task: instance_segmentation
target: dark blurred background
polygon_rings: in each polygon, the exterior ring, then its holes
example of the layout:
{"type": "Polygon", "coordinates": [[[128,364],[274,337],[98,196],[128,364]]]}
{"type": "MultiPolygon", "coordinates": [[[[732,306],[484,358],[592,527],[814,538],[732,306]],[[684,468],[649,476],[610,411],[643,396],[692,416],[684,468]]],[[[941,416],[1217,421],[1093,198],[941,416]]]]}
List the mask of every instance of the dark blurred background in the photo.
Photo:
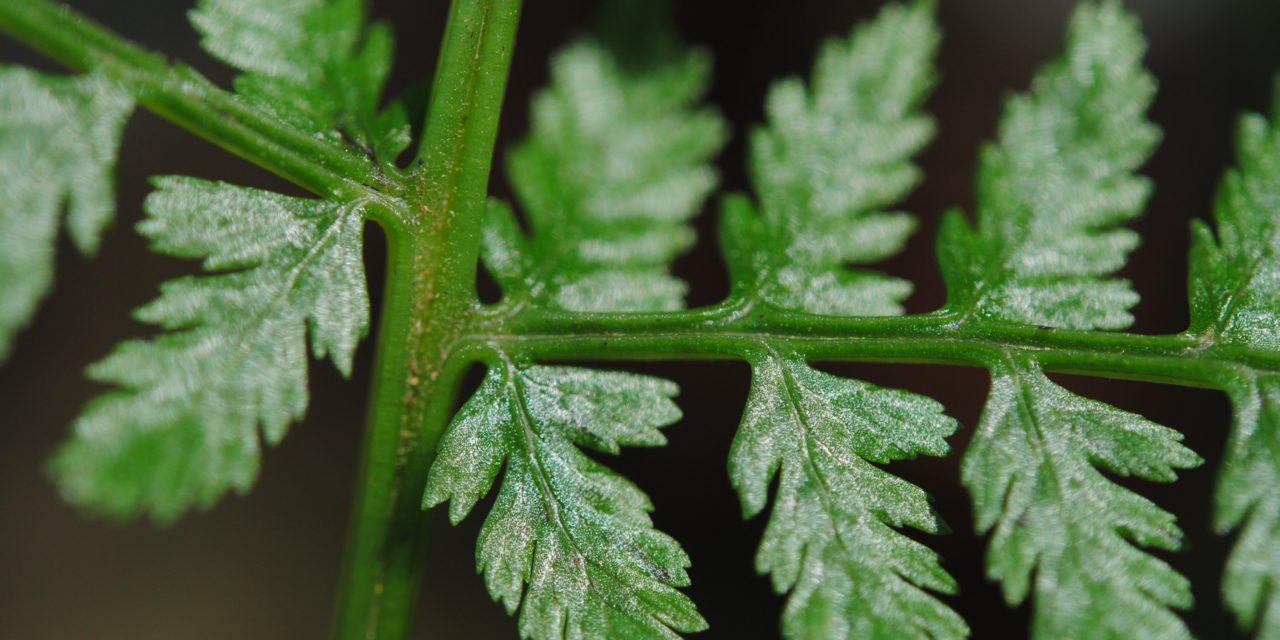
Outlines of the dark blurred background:
{"type": "MultiPolygon", "coordinates": [[[[207,513],[193,514],[164,531],[145,523],[121,525],[89,519],[62,504],[42,468],[82,404],[101,390],[79,374],[121,339],[148,333],[128,312],[153,297],[160,281],[193,270],[192,264],[151,255],[134,232],[150,174],[186,174],[297,193],[296,189],[143,111],[128,125],[119,171],[120,216],[97,259],[89,263],[60,243],[58,285],[0,373],[0,636],[14,640],[109,639],[309,639],[327,635],[358,452],[371,349],[365,345],[353,380],[344,381],[327,365],[313,367],[312,409],[281,446],[266,452],[262,476],[251,495],[230,497],[207,513]]],[[[1151,45],[1148,63],[1161,83],[1152,116],[1166,136],[1146,171],[1158,184],[1145,218],[1136,225],[1145,240],[1124,271],[1142,294],[1135,331],[1178,332],[1187,323],[1185,284],[1188,219],[1209,214],[1217,180],[1231,161],[1233,122],[1242,110],[1267,110],[1273,71],[1280,68],[1280,4],[1266,0],[1140,0],[1126,3],[1141,16],[1151,45]]],[[[633,477],[654,498],[656,524],[683,542],[693,559],[691,594],[711,624],[705,640],[774,638],[781,601],[751,566],[764,519],[743,522],[723,465],[745,396],[748,372],[743,364],[618,365],[670,377],[680,383],[686,420],[668,429],[669,448],[631,451],[607,463],[633,477]]],[[[920,214],[924,226],[906,252],[883,267],[918,283],[908,309],[929,312],[944,301],[932,248],[938,217],[945,208],[970,205],[977,148],[993,136],[1004,96],[1025,87],[1034,69],[1059,51],[1072,2],[1065,0],[954,0],[942,3],[941,82],[928,108],[939,118],[940,134],[921,160],[928,177],[903,208],[920,214]]],[[[726,189],[745,190],[743,134],[761,119],[761,100],[771,79],[806,72],[817,43],[874,14],[881,2],[849,0],[703,0],[678,4],[683,37],[714,52],[718,70],[710,99],[730,118],[736,135],[720,159],[726,189]]],[[[1229,423],[1229,409],[1221,393],[1058,375],[1065,386],[1179,429],[1208,462],[1171,485],[1125,482],[1177,515],[1189,541],[1184,552],[1159,554],[1193,580],[1198,607],[1186,617],[1200,639],[1232,638],[1232,621],[1217,600],[1217,584],[1230,541],[1212,533],[1209,508],[1213,480],[1229,423]]],[[[958,483],[958,460],[981,410],[988,376],[975,368],[841,364],[829,370],[932,395],[967,427],[953,438],[958,453],[949,459],[894,463],[891,470],[927,488],[956,534],[928,539],[961,583],[962,595],[946,599],[969,620],[976,638],[1025,638],[1028,608],[1008,609],[982,574],[983,541],[972,533],[969,499],[958,483]]],[[[417,636],[437,640],[516,639],[515,623],[489,601],[471,560],[479,516],[454,529],[435,512],[417,636]]],[[[523,134],[529,95],[545,82],[548,54],[588,26],[596,1],[530,2],[526,8],[499,147],[508,147],[523,134]]],[[[225,86],[233,73],[203,53],[183,16],[191,1],[77,0],[70,4],[147,46],[193,63],[225,86]]],[[[401,42],[392,93],[407,89],[432,69],[446,2],[374,1],[376,12],[395,21],[401,42]]],[[[704,241],[676,267],[692,284],[691,305],[714,303],[727,292],[726,279],[708,233],[714,214],[710,207],[700,222],[704,241]]],[[[16,43],[0,36],[0,60],[57,69],[16,43]]],[[[382,239],[372,227],[368,236],[371,288],[380,290],[382,239]]],[[[500,166],[494,176],[494,193],[508,194],[500,166]]]]}

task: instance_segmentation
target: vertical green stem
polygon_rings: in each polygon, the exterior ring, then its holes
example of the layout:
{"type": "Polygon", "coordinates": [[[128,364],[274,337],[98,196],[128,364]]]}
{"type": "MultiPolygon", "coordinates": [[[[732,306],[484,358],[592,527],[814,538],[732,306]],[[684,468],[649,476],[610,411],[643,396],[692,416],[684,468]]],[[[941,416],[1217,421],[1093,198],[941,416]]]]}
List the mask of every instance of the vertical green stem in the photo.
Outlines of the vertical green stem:
{"type": "Polygon", "coordinates": [[[465,361],[455,355],[454,346],[470,324],[478,304],[475,293],[475,272],[492,155],[520,9],[520,0],[454,0],[443,44],[412,193],[416,215],[404,227],[388,228],[389,258],[386,291],[379,334],[367,433],[334,636],[342,640],[399,640],[408,634],[418,588],[425,531],[420,499],[437,443],[451,415],[465,361]]]}

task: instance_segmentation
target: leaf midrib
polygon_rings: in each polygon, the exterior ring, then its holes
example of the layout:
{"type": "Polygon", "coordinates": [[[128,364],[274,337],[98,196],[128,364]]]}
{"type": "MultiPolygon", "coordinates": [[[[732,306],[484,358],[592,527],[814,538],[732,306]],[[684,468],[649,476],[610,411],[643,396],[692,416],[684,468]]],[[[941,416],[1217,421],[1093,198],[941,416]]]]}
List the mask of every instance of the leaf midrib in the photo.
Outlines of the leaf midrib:
{"type": "Polygon", "coordinates": [[[815,461],[817,453],[814,449],[815,443],[830,457],[831,451],[828,445],[815,436],[806,414],[801,408],[800,390],[796,388],[798,384],[788,367],[787,363],[773,347],[766,346],[770,358],[779,369],[783,377],[783,385],[787,395],[789,409],[793,419],[800,427],[804,441],[803,461],[809,475],[816,480],[819,493],[833,537],[846,554],[856,558],[855,547],[848,542],[836,523],[836,509],[832,490],[824,474],[815,461]]]}
{"type": "MultiPolygon", "coordinates": [[[[521,381],[522,377],[517,367],[505,353],[500,356],[508,387],[513,395],[514,404],[517,408],[515,412],[520,423],[522,441],[525,457],[534,470],[534,477],[544,497],[542,501],[545,514],[562,537],[571,544],[575,553],[580,560],[611,576],[621,582],[625,582],[624,576],[584,551],[560,514],[561,505],[552,488],[550,476],[536,452],[538,437],[533,428],[533,418],[529,413],[521,381]]],[[[588,582],[592,585],[591,592],[601,596],[607,596],[606,592],[596,588],[596,582],[591,573],[584,568],[583,574],[588,582]]],[[[607,597],[601,598],[611,606],[617,606],[607,597]]],[[[574,603],[570,603],[567,607],[572,608],[574,603]]]]}

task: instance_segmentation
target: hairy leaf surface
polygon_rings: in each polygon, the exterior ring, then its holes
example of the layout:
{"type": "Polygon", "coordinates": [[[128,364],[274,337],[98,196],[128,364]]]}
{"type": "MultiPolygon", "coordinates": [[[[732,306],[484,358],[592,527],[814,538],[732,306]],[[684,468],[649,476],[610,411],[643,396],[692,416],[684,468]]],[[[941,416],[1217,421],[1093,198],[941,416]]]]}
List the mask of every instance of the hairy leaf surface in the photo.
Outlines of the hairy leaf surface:
{"type": "Polygon", "coordinates": [[[1280,353],[1280,219],[1275,215],[1280,209],[1280,133],[1261,115],[1252,114],[1242,117],[1237,138],[1239,167],[1225,176],[1216,205],[1217,239],[1203,220],[1193,224],[1194,243],[1192,253],[1190,291],[1192,317],[1191,332],[1201,334],[1217,343],[1247,346],[1280,353]]]}
{"type": "Polygon", "coordinates": [[[955,593],[956,582],[941,568],[937,554],[893,529],[907,525],[936,534],[945,528],[922,490],[872,464],[950,452],[945,440],[958,426],[935,401],[904,391],[886,389],[816,371],[801,358],[770,356],[753,361],[754,378],[743,421],[730,455],[730,474],[749,517],[765,508],[774,476],[779,476],[774,508],[757,557],[757,569],[771,573],[776,590],[791,593],[783,617],[783,634],[790,640],[942,640],[968,637],[967,626],[957,614],[924,590],[955,593]]]}
{"type": "Polygon", "coordinates": [[[491,369],[481,387],[461,410],[439,445],[439,457],[432,468],[423,503],[430,507],[450,499],[450,517],[456,524],[490,488],[505,463],[500,492],[479,536],[477,563],[495,600],[502,600],[510,614],[520,609],[520,636],[537,640],[630,638],[635,640],[679,638],[677,631],[699,631],[707,626],[689,600],[674,587],[687,586],[688,557],[676,541],[653,528],[647,512],[653,508],[647,496],[630,482],[586,456],[579,447],[616,454],[622,446],[653,446],[666,443],[659,429],[679,419],[680,411],[670,399],[678,392],[674,383],[646,376],[569,367],[536,366],[520,367],[507,363],[491,369]]]}
{"type": "Polygon", "coordinates": [[[327,355],[348,375],[356,344],[367,330],[368,304],[361,252],[363,219],[357,203],[342,205],[185,178],[157,178],[158,189],[146,202],[151,217],[139,226],[158,251],[181,257],[201,257],[209,274],[166,282],[161,297],[137,311],[138,318],[172,331],[149,341],[128,341],[90,369],[91,378],[120,387],[94,400],[75,424],[74,438],[61,449],[53,465],[68,500],[121,518],[148,511],[158,521],[170,521],[191,506],[207,507],[229,489],[245,491],[256,477],[259,461],[259,425],[268,444],[280,442],[289,423],[301,417],[307,407],[307,341],[318,358],[327,355]]]}
{"type": "Polygon", "coordinates": [[[1166,607],[1186,608],[1191,605],[1190,583],[1163,562],[1134,545],[1176,549],[1182,540],[1172,515],[1103,476],[1098,466],[1116,474],[1158,481],[1174,481],[1176,469],[1197,466],[1201,459],[1180,444],[1180,433],[1100,402],[1079,397],[1058,386],[1031,365],[1011,363],[993,370],[992,392],[963,464],[963,481],[974,496],[978,532],[993,532],[987,560],[989,577],[1002,582],[1005,599],[1014,606],[1035,589],[1033,634],[1038,640],[1076,638],[1167,640],[1192,637],[1179,618],[1166,607]]]}
{"type": "MultiPolygon", "coordinates": [[[[1280,353],[1280,220],[1275,213],[1280,210],[1280,131],[1260,115],[1247,115],[1241,120],[1237,145],[1240,166],[1226,175],[1216,206],[1217,239],[1206,223],[1195,222],[1190,284],[1192,320],[1190,331],[1217,350],[1243,349],[1273,354],[1280,353]]],[[[1280,535],[1280,376],[1264,375],[1241,380],[1230,392],[1236,415],[1217,489],[1216,524],[1222,532],[1241,529],[1226,568],[1223,587],[1225,599],[1244,627],[1256,629],[1256,638],[1280,639],[1280,535]]],[[[1280,108],[1279,98],[1272,109],[1280,108]]]]}
{"type": "Polygon", "coordinates": [[[1108,277],[1122,266],[1140,239],[1133,231],[1116,226],[1138,217],[1152,189],[1148,181],[1132,173],[1151,153],[1159,138],[1159,132],[1144,116],[1155,92],[1155,80],[1140,66],[1145,45],[1136,20],[1115,1],[1081,4],[1071,21],[1066,55],[1037,74],[1030,93],[1013,97],[1007,104],[997,143],[982,150],[978,184],[978,225],[972,229],[958,211],[948,214],[941,231],[939,250],[949,295],[948,310],[982,318],[1078,329],[1123,329],[1134,320],[1128,311],[1139,299],[1127,281],[1108,277]]]}
{"type": "Polygon", "coordinates": [[[1235,420],[1217,489],[1216,524],[1224,532],[1239,528],[1237,540],[1226,565],[1223,584],[1223,596],[1244,628],[1255,630],[1255,637],[1261,640],[1273,640],[1280,637],[1280,533],[1280,376],[1268,375],[1249,381],[1231,393],[1235,415],[1235,420]]]}
{"type": "Polygon", "coordinates": [[[669,264],[694,243],[695,235],[687,220],[696,214],[718,179],[710,162],[726,140],[725,124],[712,110],[695,106],[707,88],[711,62],[702,52],[654,55],[642,64],[626,64],[607,43],[587,39],[557,54],[552,63],[552,84],[534,100],[530,136],[508,156],[512,183],[532,228],[526,239],[507,206],[492,206],[485,241],[486,262],[509,296],[528,296],[550,306],[577,311],[669,310],[683,308],[686,284],[669,273],[669,264]]]}
{"type": "Polygon", "coordinates": [[[110,222],[116,209],[113,173],[122,130],[134,103],[128,93],[101,76],[54,77],[19,68],[0,67],[0,292],[0,362],[8,355],[13,334],[28,322],[53,280],[54,246],[64,208],[68,232],[79,249],[87,255],[96,251],[102,229],[110,222]]]}
{"type": "Polygon", "coordinates": [[[752,136],[752,178],[759,197],[758,213],[746,197],[733,197],[726,202],[722,229],[733,278],[742,295],[757,296],[780,307],[824,314],[857,315],[901,315],[901,301],[912,291],[910,282],[864,269],[849,269],[846,265],[871,263],[897,254],[916,227],[914,216],[884,209],[903,198],[920,180],[920,171],[909,161],[933,135],[933,123],[920,108],[934,81],[933,59],[939,41],[932,2],[920,1],[907,5],[888,5],[874,21],[860,27],[847,39],[828,43],[818,57],[809,88],[799,79],[784,80],[771,87],[766,106],[769,123],[752,136]]]}
{"type": "Polygon", "coordinates": [[[202,46],[214,56],[246,72],[234,82],[239,96],[304,132],[355,145],[372,154],[374,162],[392,162],[410,143],[405,111],[399,104],[379,112],[379,100],[392,63],[393,47],[391,31],[386,23],[367,25],[365,0],[203,0],[191,14],[191,22],[203,37],[202,46]]]}

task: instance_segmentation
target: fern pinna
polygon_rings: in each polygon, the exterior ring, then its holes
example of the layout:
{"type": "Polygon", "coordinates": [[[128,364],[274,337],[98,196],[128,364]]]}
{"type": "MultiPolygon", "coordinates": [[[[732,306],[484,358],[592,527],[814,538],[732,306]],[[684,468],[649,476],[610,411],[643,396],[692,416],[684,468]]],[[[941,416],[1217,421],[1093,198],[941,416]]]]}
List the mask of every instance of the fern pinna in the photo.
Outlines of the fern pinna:
{"type": "Polygon", "coordinates": [[[919,456],[952,456],[948,438],[962,427],[933,399],[819,371],[815,360],[961,363],[990,371],[990,395],[961,465],[979,533],[989,537],[986,570],[1012,606],[1031,600],[1033,638],[1191,638],[1177,611],[1192,606],[1189,582],[1151,552],[1182,544],[1174,517],[1108,475],[1164,482],[1203,462],[1172,429],[1060,387],[1045,372],[1064,371],[1217,388],[1229,394],[1236,412],[1215,500],[1217,529],[1236,536],[1221,590],[1241,629],[1260,639],[1280,639],[1280,150],[1280,130],[1263,115],[1241,119],[1238,166],[1225,177],[1213,222],[1195,224],[1190,276],[1191,328],[1173,336],[1125,334],[1138,293],[1114,276],[1140,239],[1123,225],[1140,215],[1153,186],[1137,173],[1161,138],[1146,116],[1157,83],[1140,65],[1145,46],[1136,21],[1114,0],[1082,1],[1070,23],[1065,53],[1038,73],[1027,93],[1009,98],[997,138],[981,151],[975,214],[947,213],[937,243],[948,303],[934,314],[902,315],[912,283],[867,266],[899,253],[918,222],[895,207],[922,178],[912,161],[935,129],[925,110],[939,37],[930,0],[887,5],[875,19],[822,48],[810,78],[781,80],[768,91],[765,123],[749,136],[751,191],[720,200],[719,238],[732,283],[730,299],[708,308],[684,309],[686,288],[670,264],[696,242],[691,222],[717,186],[712,162],[730,135],[722,118],[704,103],[711,61],[661,30],[660,3],[614,3],[611,25],[555,54],[550,86],[534,100],[529,136],[506,156],[515,202],[486,200],[489,167],[520,1],[455,0],[416,159],[402,160],[412,141],[405,102],[382,100],[393,42],[361,0],[201,0],[190,16],[207,51],[242,71],[231,94],[187,67],[143,51],[47,0],[0,3],[0,27],[84,73],[64,78],[6,66],[0,76],[0,357],[48,287],[61,212],[77,248],[92,253],[111,214],[114,154],[128,113],[140,104],[316,193],[308,199],[183,177],[158,177],[140,230],[160,253],[202,260],[206,274],[172,281],[137,316],[164,331],[153,339],[128,341],[89,371],[114,387],[86,408],[51,466],[67,499],[97,513],[168,521],[251,485],[259,469],[260,437],[274,445],[307,410],[307,351],[349,372],[370,315],[362,252],[364,221],[378,222],[389,238],[390,260],[364,469],[337,628],[339,638],[399,638],[406,634],[422,548],[419,509],[446,503],[455,523],[493,492],[475,556],[487,588],[532,640],[677,638],[708,627],[684,588],[691,559],[674,538],[654,528],[645,492],[589,454],[665,444],[663,430],[681,419],[672,381],[556,361],[701,358],[742,359],[752,367],[751,388],[727,466],[746,518],[768,513],[755,564],[787,599],[779,627],[787,640],[964,639],[970,630],[947,601],[958,587],[929,541],[948,530],[923,491],[884,465],[919,456]],[[502,301],[483,305],[474,292],[477,258],[502,289],[502,301]],[[477,362],[486,369],[478,390],[452,415],[463,371],[477,362]]]}

